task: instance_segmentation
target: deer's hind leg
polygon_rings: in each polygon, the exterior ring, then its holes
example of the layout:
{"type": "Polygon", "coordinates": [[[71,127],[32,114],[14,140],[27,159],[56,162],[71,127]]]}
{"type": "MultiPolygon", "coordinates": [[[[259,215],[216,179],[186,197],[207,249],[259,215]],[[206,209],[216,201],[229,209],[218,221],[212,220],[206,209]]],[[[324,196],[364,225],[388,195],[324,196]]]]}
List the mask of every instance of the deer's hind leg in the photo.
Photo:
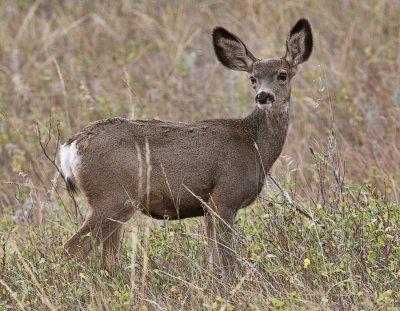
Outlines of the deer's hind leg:
{"type": "Polygon", "coordinates": [[[82,261],[86,259],[90,251],[94,244],[103,242],[103,263],[107,262],[111,263],[116,257],[118,253],[122,227],[122,223],[125,222],[131,218],[134,212],[134,207],[130,204],[125,204],[125,202],[113,202],[110,199],[102,201],[98,200],[98,204],[95,202],[91,204],[91,208],[83,224],[76,234],[67,241],[64,247],[69,256],[76,260],[82,261]]]}
{"type": "Polygon", "coordinates": [[[121,223],[110,236],[103,241],[102,265],[107,271],[109,271],[113,269],[113,268],[118,262],[118,258],[123,229],[123,225],[121,223]]]}
{"type": "Polygon", "coordinates": [[[69,256],[73,259],[79,261],[83,261],[87,258],[90,251],[93,243],[92,232],[95,231],[96,224],[100,219],[94,214],[91,209],[86,217],[84,222],[77,232],[64,244],[64,249],[69,256]]]}
{"type": "Polygon", "coordinates": [[[123,223],[127,221],[131,218],[135,211],[134,207],[130,204],[124,204],[123,206],[119,206],[115,211],[114,209],[113,217],[106,220],[103,226],[102,231],[103,250],[102,259],[102,266],[106,269],[110,271],[115,265],[118,261],[118,257],[123,229],[123,223]]]}

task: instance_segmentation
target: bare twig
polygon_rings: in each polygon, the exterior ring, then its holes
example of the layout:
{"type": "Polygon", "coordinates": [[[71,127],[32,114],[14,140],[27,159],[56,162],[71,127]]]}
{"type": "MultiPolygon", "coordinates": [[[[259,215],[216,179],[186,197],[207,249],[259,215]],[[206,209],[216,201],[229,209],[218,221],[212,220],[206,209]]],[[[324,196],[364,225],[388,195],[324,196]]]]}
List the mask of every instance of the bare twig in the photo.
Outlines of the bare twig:
{"type": "Polygon", "coordinates": [[[292,208],[308,218],[308,219],[313,220],[313,218],[307,213],[298,207],[285,189],[272,177],[270,173],[267,174],[264,167],[263,163],[258,147],[256,143],[254,143],[255,148],[257,151],[260,158],[260,160],[264,174],[264,176],[268,176],[274,184],[280,191],[285,198],[289,203],[292,208]]]}
{"type": "MultiPolygon", "coordinates": [[[[42,135],[39,125],[37,123],[38,140],[43,153],[48,160],[55,168],[64,181],[66,183],[65,177],[61,170],[57,164],[57,155],[59,150],[60,142],[60,123],[57,119],[57,123],[56,127],[57,131],[56,143],[56,147],[53,155],[49,155],[48,146],[53,137],[52,136],[52,119],[50,115],[49,123],[47,131],[48,131],[47,137],[43,142],[42,135]]],[[[76,222],[78,222],[78,216],[82,219],[82,215],[80,212],[79,206],[76,201],[73,195],[69,191],[68,193],[74,204],[76,218],[76,222]]],[[[52,181],[52,188],[56,191],[55,185],[52,181]]],[[[65,207],[63,203],[64,209],[65,207]]]]}
{"type": "Polygon", "coordinates": [[[294,201],[290,196],[286,190],[274,179],[270,173],[269,172],[267,176],[269,177],[269,178],[279,190],[288,202],[291,207],[300,213],[308,218],[308,219],[313,220],[313,218],[306,212],[297,206],[297,205],[294,201]]]}

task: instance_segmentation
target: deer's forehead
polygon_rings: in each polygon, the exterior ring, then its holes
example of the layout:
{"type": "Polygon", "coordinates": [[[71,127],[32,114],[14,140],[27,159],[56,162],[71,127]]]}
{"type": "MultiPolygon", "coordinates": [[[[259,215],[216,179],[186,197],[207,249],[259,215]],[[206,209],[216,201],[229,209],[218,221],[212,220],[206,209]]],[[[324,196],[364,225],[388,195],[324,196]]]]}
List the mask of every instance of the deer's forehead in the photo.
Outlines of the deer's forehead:
{"type": "Polygon", "coordinates": [[[253,73],[257,75],[264,76],[266,76],[271,75],[275,73],[280,69],[288,69],[289,67],[288,63],[283,59],[264,59],[266,60],[261,60],[254,63],[253,69],[253,73]]]}

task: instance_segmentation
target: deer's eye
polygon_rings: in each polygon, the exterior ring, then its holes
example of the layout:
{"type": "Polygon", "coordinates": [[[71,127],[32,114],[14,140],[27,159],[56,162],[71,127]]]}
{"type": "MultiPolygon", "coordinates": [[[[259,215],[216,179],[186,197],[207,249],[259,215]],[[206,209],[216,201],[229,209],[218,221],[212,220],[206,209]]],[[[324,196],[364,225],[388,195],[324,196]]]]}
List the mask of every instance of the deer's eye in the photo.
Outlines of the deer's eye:
{"type": "Polygon", "coordinates": [[[256,78],[254,76],[250,76],[250,78],[249,78],[252,84],[255,84],[256,82],[256,78]]]}
{"type": "Polygon", "coordinates": [[[287,74],[286,72],[282,72],[278,74],[278,81],[281,82],[285,82],[287,79],[287,74]]]}

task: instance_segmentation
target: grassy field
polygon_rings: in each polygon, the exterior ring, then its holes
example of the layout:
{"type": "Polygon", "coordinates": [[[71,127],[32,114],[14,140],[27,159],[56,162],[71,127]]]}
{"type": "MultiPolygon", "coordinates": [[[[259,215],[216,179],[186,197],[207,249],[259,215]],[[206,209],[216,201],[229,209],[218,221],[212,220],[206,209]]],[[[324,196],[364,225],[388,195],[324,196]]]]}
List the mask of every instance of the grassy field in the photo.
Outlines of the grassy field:
{"type": "MultiPolygon", "coordinates": [[[[400,310],[400,4],[397,0],[367,1],[346,0],[340,1],[173,1],[13,1],[2,0],[0,6],[0,310],[392,310],[400,310]],[[44,142],[51,157],[56,149],[58,123],[62,142],[92,121],[113,116],[185,121],[246,116],[254,107],[254,95],[246,75],[226,70],[216,59],[211,44],[211,29],[219,24],[239,35],[256,55],[263,58],[284,56],[287,32],[300,17],[307,17],[313,25],[315,45],[312,56],[292,81],[291,123],[284,150],[272,170],[273,175],[296,202],[297,206],[312,216],[311,220],[296,212],[270,180],[253,206],[241,211],[236,223],[237,257],[236,277],[226,283],[207,269],[207,253],[204,222],[200,218],[176,222],[152,220],[139,215],[126,224],[120,264],[113,275],[99,269],[97,248],[89,262],[82,264],[68,262],[61,254],[63,244],[82,221],[61,179],[55,180],[55,168],[45,156],[39,142],[38,129],[44,142]]],[[[86,202],[78,196],[81,214],[85,214],[86,202]]]]}

